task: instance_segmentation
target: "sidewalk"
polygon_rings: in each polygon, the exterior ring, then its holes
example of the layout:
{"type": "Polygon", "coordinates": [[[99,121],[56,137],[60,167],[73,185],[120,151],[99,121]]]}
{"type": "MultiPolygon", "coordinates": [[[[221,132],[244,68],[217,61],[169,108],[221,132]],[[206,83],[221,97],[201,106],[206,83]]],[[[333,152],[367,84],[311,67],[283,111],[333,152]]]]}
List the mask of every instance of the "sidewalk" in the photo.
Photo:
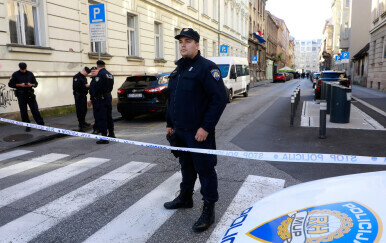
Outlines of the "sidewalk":
{"type": "MultiPolygon", "coordinates": [[[[2,152],[16,148],[20,146],[46,141],[57,138],[67,136],[62,134],[53,133],[36,129],[31,129],[31,132],[25,132],[25,127],[18,126],[10,124],[0,122],[0,152],[2,152]]],[[[66,115],[49,117],[44,119],[46,126],[65,129],[70,130],[78,130],[78,123],[76,113],[71,113],[66,115]]],[[[114,122],[121,119],[121,115],[117,110],[116,105],[113,105],[112,114],[114,122]]],[[[94,120],[92,112],[92,109],[88,109],[86,118],[86,122],[94,124],[94,120]]],[[[92,132],[92,126],[91,126],[86,132],[92,132]]],[[[32,118],[32,123],[35,123],[32,118]]]]}
{"type": "Polygon", "coordinates": [[[270,83],[274,82],[272,81],[274,80],[263,80],[261,81],[255,82],[251,82],[250,84],[250,88],[252,88],[264,85],[270,83]]]}

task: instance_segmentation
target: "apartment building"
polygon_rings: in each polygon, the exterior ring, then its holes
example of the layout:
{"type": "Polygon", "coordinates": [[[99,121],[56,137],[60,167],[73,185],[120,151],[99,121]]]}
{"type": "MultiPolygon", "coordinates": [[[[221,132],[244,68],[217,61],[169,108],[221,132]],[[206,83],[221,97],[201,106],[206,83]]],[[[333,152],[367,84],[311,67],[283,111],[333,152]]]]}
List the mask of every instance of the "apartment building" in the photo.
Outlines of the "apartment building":
{"type": "Polygon", "coordinates": [[[116,98],[116,91],[128,76],[141,73],[154,73],[170,71],[175,68],[175,61],[180,58],[178,44],[174,37],[182,28],[191,27],[201,34],[200,49],[203,56],[219,56],[219,45],[228,45],[228,51],[225,55],[247,56],[248,48],[248,0],[124,0],[120,1],[108,0],[69,0],[65,1],[53,0],[0,0],[0,15],[0,85],[2,96],[7,98],[1,100],[0,109],[1,113],[15,112],[19,110],[17,102],[12,92],[7,85],[10,77],[14,71],[18,70],[17,64],[22,61],[26,62],[30,71],[34,72],[39,83],[38,87],[35,91],[40,108],[48,108],[74,104],[72,93],[72,77],[85,66],[94,66],[100,51],[101,59],[105,61],[108,69],[115,77],[115,82],[113,94],[116,98]],[[106,29],[106,42],[90,42],[89,17],[89,5],[105,3],[106,29]]]}
{"type": "Polygon", "coordinates": [[[260,43],[254,35],[253,33],[259,32],[263,34],[265,39],[266,25],[265,4],[266,0],[256,0],[254,1],[249,1],[249,37],[248,41],[249,47],[249,53],[248,57],[249,61],[251,76],[251,81],[254,82],[265,79],[266,75],[266,43],[260,43]],[[257,55],[257,64],[252,63],[252,57],[257,55]]]}
{"type": "Polygon", "coordinates": [[[309,72],[318,71],[319,69],[319,54],[321,46],[321,39],[317,39],[313,40],[295,40],[295,69],[301,72],[309,72]]]}
{"type": "Polygon", "coordinates": [[[367,83],[367,87],[370,88],[379,90],[386,91],[386,0],[372,0],[371,13],[370,39],[369,56],[369,65],[367,83]]]}
{"type": "Polygon", "coordinates": [[[273,78],[273,74],[277,72],[277,60],[278,58],[277,53],[278,33],[279,25],[269,11],[266,11],[266,28],[265,37],[267,41],[266,44],[266,79],[271,79],[273,78]]]}

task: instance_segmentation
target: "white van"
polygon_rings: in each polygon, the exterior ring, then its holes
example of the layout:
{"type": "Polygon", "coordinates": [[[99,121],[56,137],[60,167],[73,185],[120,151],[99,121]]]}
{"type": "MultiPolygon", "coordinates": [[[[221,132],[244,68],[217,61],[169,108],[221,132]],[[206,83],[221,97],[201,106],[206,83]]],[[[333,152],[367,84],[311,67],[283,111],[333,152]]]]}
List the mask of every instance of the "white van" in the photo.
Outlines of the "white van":
{"type": "Polygon", "coordinates": [[[239,94],[243,94],[246,98],[248,95],[248,93],[250,82],[249,66],[247,58],[239,57],[223,56],[218,57],[210,57],[206,58],[217,64],[220,70],[222,78],[227,89],[228,93],[228,103],[232,102],[232,97],[239,94]]]}

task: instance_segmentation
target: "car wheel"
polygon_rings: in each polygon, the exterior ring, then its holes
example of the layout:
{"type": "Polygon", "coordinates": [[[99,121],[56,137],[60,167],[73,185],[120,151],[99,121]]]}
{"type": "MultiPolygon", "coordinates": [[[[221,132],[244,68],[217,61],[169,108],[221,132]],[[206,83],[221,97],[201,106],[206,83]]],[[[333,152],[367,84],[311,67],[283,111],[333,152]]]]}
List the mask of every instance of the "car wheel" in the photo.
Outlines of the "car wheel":
{"type": "Polygon", "coordinates": [[[228,89],[230,90],[227,90],[227,93],[228,97],[227,102],[230,103],[232,102],[232,89],[228,89]]]}
{"type": "Polygon", "coordinates": [[[248,97],[249,93],[248,95],[249,89],[249,85],[247,85],[246,90],[243,94],[244,97],[248,97]]]}

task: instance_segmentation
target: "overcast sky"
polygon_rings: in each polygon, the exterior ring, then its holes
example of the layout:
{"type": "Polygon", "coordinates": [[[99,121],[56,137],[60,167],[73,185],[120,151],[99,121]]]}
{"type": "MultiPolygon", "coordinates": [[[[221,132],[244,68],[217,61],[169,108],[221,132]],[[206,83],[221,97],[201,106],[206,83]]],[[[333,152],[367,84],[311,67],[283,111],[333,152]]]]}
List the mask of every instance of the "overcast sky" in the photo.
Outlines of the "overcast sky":
{"type": "Polygon", "coordinates": [[[266,10],[270,11],[274,15],[284,20],[290,32],[290,35],[294,37],[298,40],[305,39],[314,39],[321,38],[325,20],[332,16],[331,5],[331,0],[267,0],[266,5],[266,10]]]}

